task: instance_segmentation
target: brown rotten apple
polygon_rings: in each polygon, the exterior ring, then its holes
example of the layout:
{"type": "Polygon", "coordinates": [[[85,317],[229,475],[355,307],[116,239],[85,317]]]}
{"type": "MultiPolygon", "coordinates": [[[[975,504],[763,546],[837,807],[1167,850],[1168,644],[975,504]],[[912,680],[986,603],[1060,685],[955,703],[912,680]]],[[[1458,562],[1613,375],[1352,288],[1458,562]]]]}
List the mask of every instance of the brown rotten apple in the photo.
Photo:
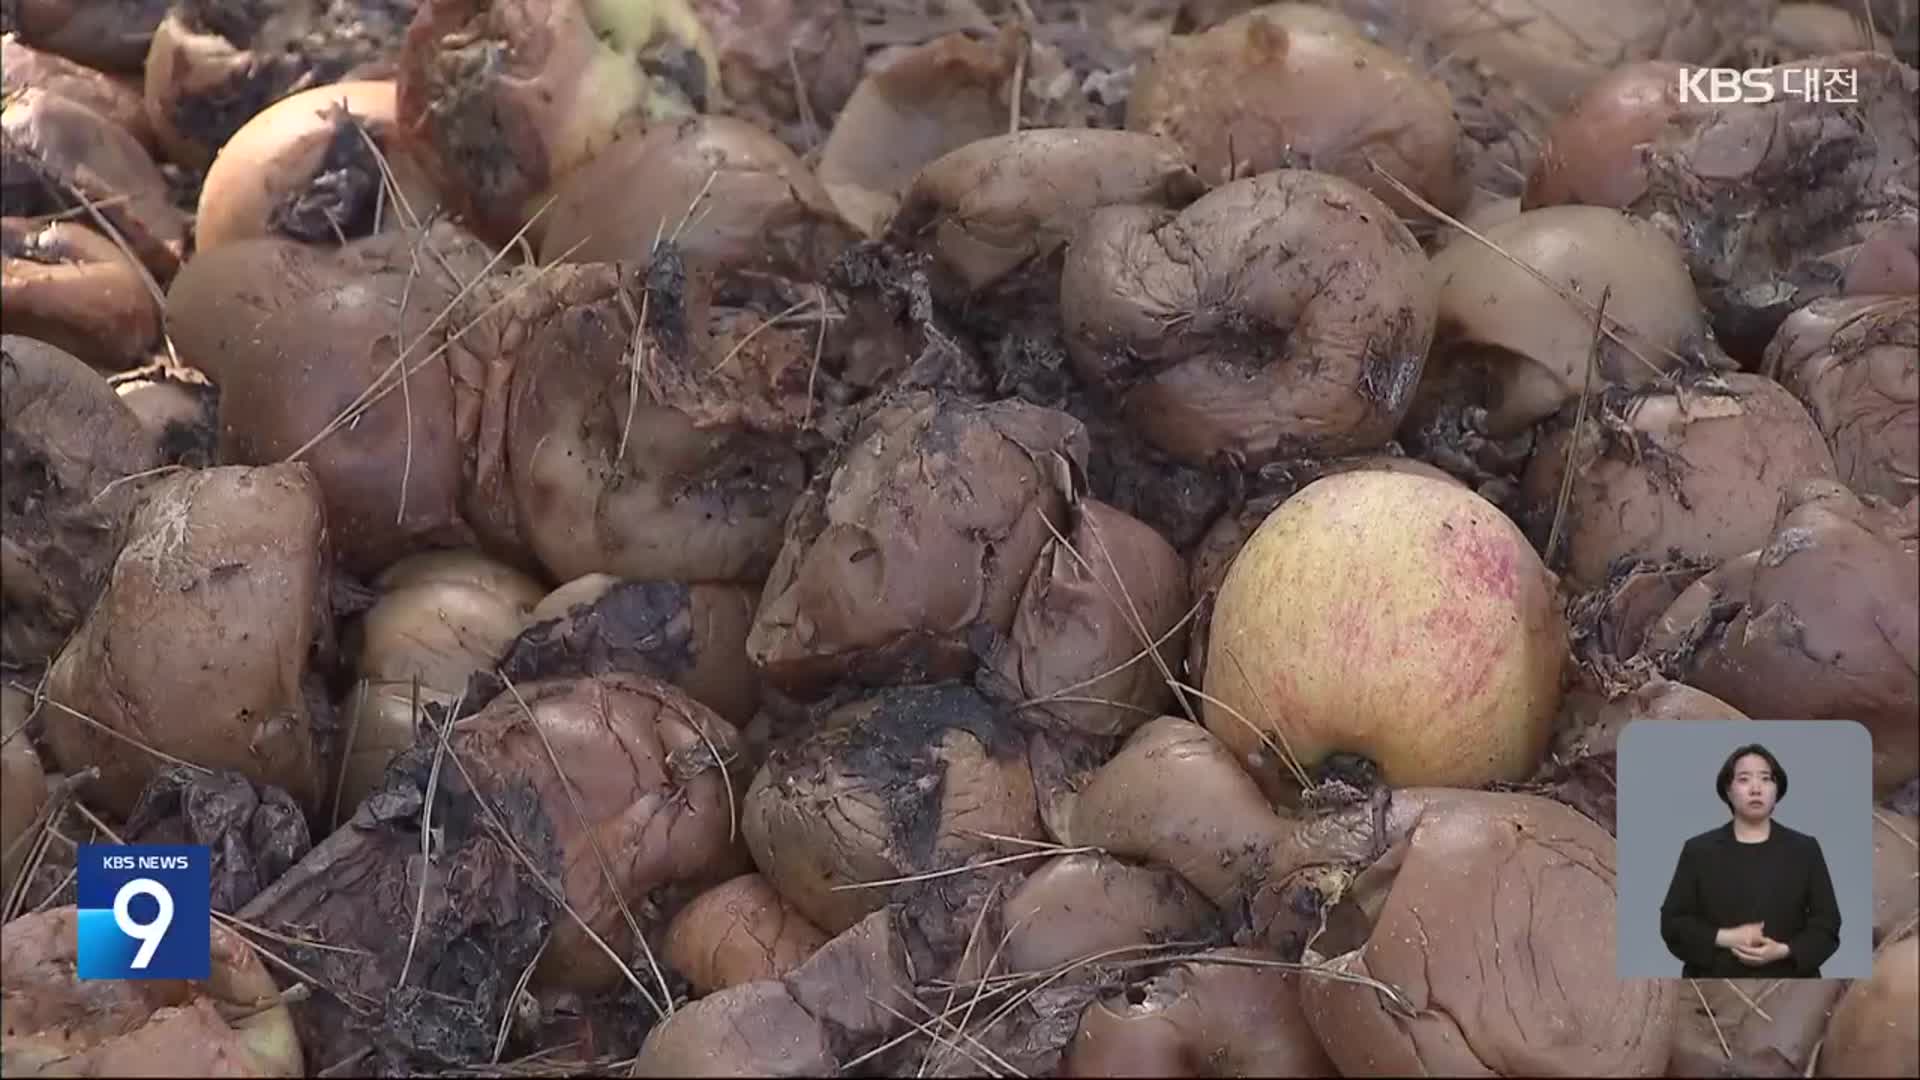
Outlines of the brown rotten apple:
{"type": "Polygon", "coordinates": [[[1277,3],[1255,9],[1198,34],[1171,36],[1136,79],[1128,105],[1127,128],[1169,138],[1187,149],[1204,181],[1218,183],[1280,168],[1310,169],[1343,177],[1370,191],[1396,210],[1412,213],[1414,204],[1374,171],[1376,166],[1443,210],[1456,210],[1467,194],[1459,155],[1460,129],[1447,85],[1394,51],[1367,39],[1361,26],[1335,12],[1305,4],[1277,3]]]}
{"type": "Polygon", "coordinates": [[[78,221],[33,222],[25,218],[0,218],[0,293],[5,295],[7,330],[54,344],[98,369],[113,371],[135,366],[147,359],[159,334],[159,306],[142,275],[142,269],[105,235],[78,221]]]}
{"type": "Polygon", "coordinates": [[[1840,478],[1858,493],[1877,496],[1897,505],[1920,493],[1920,362],[1920,296],[1859,296],[1820,299],[1788,317],[1765,354],[1763,372],[1786,385],[1809,409],[1833,453],[1840,478]]]}
{"type": "Polygon", "coordinates": [[[1571,164],[1530,181],[1526,207],[1581,200],[1617,206],[1660,227],[1680,245],[1722,343],[1738,358],[1756,360],[1787,315],[1822,296],[1920,291],[1920,122],[1912,107],[1920,72],[1882,53],[1858,52],[1804,59],[1763,70],[1776,92],[1772,100],[1721,104],[1680,100],[1658,87],[1664,72],[1623,73],[1593,93],[1612,98],[1574,111],[1550,137],[1542,162],[1571,154],[1571,164]],[[1787,90],[1789,76],[1805,79],[1806,69],[1852,72],[1853,103],[1787,90]]]}
{"type": "Polygon", "coordinates": [[[1860,498],[1833,479],[1801,482],[1783,493],[1777,519],[1757,551],[1723,566],[1719,583],[1695,583],[1707,595],[1683,594],[1649,635],[1648,649],[1671,673],[1756,717],[1772,719],[1842,719],[1859,721],[1873,734],[1874,786],[1884,794],[1920,773],[1920,728],[1913,721],[1920,704],[1920,599],[1920,499],[1897,512],[1878,499],[1860,498]]]}
{"type": "Polygon", "coordinates": [[[620,134],[708,110],[717,68],[711,39],[686,0],[419,0],[419,10],[401,47],[398,71],[398,120],[448,203],[465,215],[467,225],[493,244],[502,245],[530,221],[566,174],[597,156],[620,134]]]}
{"type": "Polygon", "coordinates": [[[1022,40],[1009,29],[992,45],[959,33],[949,34],[877,61],[852,92],[820,153],[818,176],[848,221],[868,237],[881,234],[905,191],[921,169],[952,150],[1007,130],[1011,87],[1022,40]]]}
{"type": "Polygon", "coordinates": [[[1920,891],[1916,891],[1916,882],[1920,882],[1920,817],[1887,806],[1875,808],[1873,836],[1873,942],[1877,946],[1920,927],[1920,891]]]}
{"type": "Polygon", "coordinates": [[[623,953],[636,949],[624,910],[644,909],[654,893],[684,883],[698,889],[732,878],[747,869],[745,850],[738,844],[737,790],[746,780],[724,768],[739,753],[734,728],[669,685],[645,677],[613,674],[593,678],[548,680],[520,686],[454,726],[450,751],[465,755],[478,783],[497,798],[516,788],[537,794],[562,859],[561,889],[586,924],[560,922],[535,977],[545,985],[603,989],[619,981],[616,965],[593,941],[589,929],[623,953]],[[621,854],[617,862],[604,861],[600,852],[621,854]]]}
{"type": "Polygon", "coordinates": [[[1521,482],[1529,527],[1544,547],[1564,489],[1568,492],[1561,523],[1568,577],[1586,589],[1602,586],[1616,560],[1690,559],[1710,565],[1744,554],[1763,543],[1774,525],[1781,493],[1799,481],[1834,478],[1833,457],[1805,408],[1784,388],[1766,377],[1738,372],[1672,390],[1649,387],[1610,394],[1591,404],[1576,447],[1568,452],[1579,410],[1568,406],[1546,428],[1521,482]],[[1570,488],[1563,483],[1569,468],[1574,472],[1570,488]]]}
{"type": "Polygon", "coordinates": [[[1768,35],[1777,58],[1785,60],[1868,50],[1878,44],[1881,51],[1894,52],[1889,43],[1877,43],[1878,31],[1873,25],[1874,18],[1860,9],[1871,5],[1850,4],[1842,0],[1838,2],[1787,2],[1779,4],[1771,19],[1768,35]]]}
{"type": "MultiPolygon", "coordinates": [[[[1396,70],[1409,63],[1417,77],[1443,84],[1459,135],[1457,155],[1466,213],[1487,200],[1497,201],[1518,195],[1555,111],[1512,74],[1465,56],[1457,40],[1425,24],[1425,4],[1386,4],[1378,0],[1313,0],[1313,5],[1264,3],[1260,0],[1184,0],[1172,28],[1176,34],[1196,35],[1230,21],[1243,22],[1250,12],[1307,29],[1321,28],[1330,33],[1358,33],[1397,56],[1396,70]]],[[[1401,172],[1397,178],[1417,188],[1412,177],[1401,172]]],[[[1346,76],[1335,73],[1343,85],[1353,85],[1346,76]]],[[[1381,165],[1391,164],[1392,154],[1383,154],[1381,165]]],[[[1376,118],[1363,117],[1362,126],[1376,118]]]]}
{"type": "Polygon", "coordinates": [[[683,907],[666,928],[662,953],[664,962],[688,979],[695,996],[704,996],[733,985],[784,976],[809,958],[829,939],[756,873],[747,873],[707,890],[683,907]]]}
{"type": "Polygon", "coordinates": [[[176,0],[156,29],[144,65],[145,111],[158,141],[170,159],[189,168],[202,169],[243,125],[278,99],[304,88],[346,80],[390,77],[392,61],[418,0],[300,0],[296,3],[233,3],[229,0],[176,0]]]}
{"type": "Polygon", "coordinates": [[[1699,369],[1730,366],[1713,339],[1704,310],[1694,294],[1681,251],[1660,231],[1618,212],[1594,207],[1556,207],[1519,214],[1483,230],[1485,241],[1455,237],[1432,261],[1431,272],[1438,290],[1438,326],[1427,378],[1413,412],[1423,416],[1457,389],[1480,413],[1475,428],[1497,439],[1516,435],[1578,397],[1586,384],[1595,326],[1594,306],[1605,292],[1609,333],[1600,344],[1590,383],[1595,393],[1609,385],[1641,386],[1678,367],[1699,369]]]}
{"type": "Polygon", "coordinates": [[[1065,1077],[1188,1076],[1309,1077],[1331,1075],[1334,1067],[1300,1009],[1300,985],[1316,976],[1288,969],[1278,957],[1259,950],[1236,948],[1204,952],[1087,1009],[1058,1074],[1065,1077]]]}
{"type": "Polygon", "coordinates": [[[856,238],[820,182],[791,150],[750,123],[724,116],[697,116],[661,123],[618,140],[586,161],[553,187],[553,202],[539,225],[543,261],[605,262],[626,261],[644,269],[663,238],[671,238],[687,262],[723,269],[764,270],[808,280],[820,280],[833,260],[856,238]]]}
{"type": "Polygon", "coordinates": [[[678,687],[734,725],[744,727],[753,719],[759,700],[759,686],[743,649],[759,593],[757,585],[624,580],[597,572],[578,578],[545,595],[526,616],[526,628],[513,640],[490,673],[483,672],[468,688],[469,697],[487,698],[503,689],[505,681],[623,671],[649,674],[678,687]]]}
{"type": "Polygon", "coordinates": [[[464,691],[474,673],[489,670],[525,625],[532,607],[542,595],[541,585],[518,571],[471,551],[444,551],[406,557],[383,571],[374,584],[383,591],[358,624],[358,654],[354,659],[355,685],[343,708],[346,745],[334,797],[345,816],[380,785],[389,760],[415,741],[419,711],[428,704],[448,705],[464,691]]]}
{"type": "Polygon", "coordinates": [[[1554,122],[1526,183],[1523,199],[1529,209],[1568,204],[1590,205],[1624,210],[1645,193],[1647,178],[1642,152],[1681,112],[1683,63],[1648,60],[1622,66],[1591,83],[1554,122]]]}
{"type": "Polygon", "coordinates": [[[1807,1076],[1834,1006],[1848,985],[1844,979],[1784,979],[1757,980],[1691,979],[1689,990],[1681,995],[1667,1075],[1672,1078],[1743,1076],[1807,1076]]]}
{"type": "Polygon", "coordinates": [[[1055,857],[1033,872],[1006,899],[1006,914],[1010,929],[1004,944],[994,946],[998,963],[993,973],[1049,971],[1093,957],[1110,955],[1163,941],[1193,942],[1214,939],[1220,913],[1200,892],[1168,867],[1136,864],[1101,854],[1083,853],[1055,857]]]}
{"type": "Polygon", "coordinates": [[[322,781],[322,750],[315,724],[322,691],[309,681],[310,661],[327,659],[331,650],[330,558],[319,488],[307,466],[296,463],[257,468],[232,466],[177,473],[159,479],[133,518],[100,600],[52,664],[47,675],[46,745],[64,771],[100,767],[101,779],[88,790],[106,809],[123,816],[133,808],[144,785],[170,765],[233,769],[253,780],[282,788],[310,813],[317,811],[322,781]]]}
{"type": "Polygon", "coordinates": [[[113,72],[138,72],[146,56],[154,28],[165,16],[170,0],[10,0],[1,11],[8,30],[15,30],[30,45],[87,66],[113,72]]]}
{"type": "Polygon", "coordinates": [[[942,971],[961,957],[973,923],[1005,878],[1008,867],[976,867],[973,872],[900,883],[899,878],[953,868],[1013,850],[1012,844],[1042,836],[1024,740],[983,696],[962,684],[946,683],[887,689],[839,708],[799,739],[775,746],[742,801],[742,830],[759,871],[783,897],[823,931],[837,934],[889,904],[900,904],[931,952],[925,958],[942,971]]]}
{"type": "Polygon", "coordinates": [[[836,1075],[842,1064],[879,1049],[889,1036],[902,1029],[917,1002],[910,994],[915,972],[902,929],[891,909],[878,910],[819,947],[805,962],[779,978],[765,978],[728,987],[683,1006],[651,1029],[632,1069],[635,1077],[737,1076],[798,1077],[836,1075]]]}
{"type": "Polygon", "coordinates": [[[801,152],[819,142],[861,78],[865,56],[859,25],[849,0],[689,0],[713,40],[719,88],[725,92],[725,111],[777,136],[801,152]]]}
{"type": "Polygon", "coordinates": [[[1412,400],[1434,329],[1436,301],[1425,258],[1408,230],[1385,204],[1350,182],[1314,171],[1280,170],[1224,185],[1180,211],[1146,206],[1108,206],[1093,212],[1073,239],[1060,279],[1061,312],[1071,361],[1082,380],[1120,396],[1127,417],[1174,459],[1205,466],[1227,458],[1255,465],[1289,454],[1326,454],[1372,449],[1387,442],[1412,400]]]}
{"type": "Polygon", "coordinates": [[[1387,789],[1319,814],[1303,815],[1278,810],[1224,742],[1197,724],[1166,716],[1137,727],[1117,753],[1084,779],[1069,800],[1057,838],[1071,846],[1093,846],[1114,857],[1170,868],[1222,912],[1230,934],[1296,957],[1326,904],[1348,876],[1343,868],[1368,860],[1389,843],[1387,833],[1411,820],[1397,809],[1387,789]]]}
{"type": "Polygon", "coordinates": [[[50,796],[48,779],[27,727],[34,714],[33,698],[26,688],[16,689],[10,682],[0,685],[0,781],[0,897],[11,897],[16,877],[27,864],[35,843],[41,816],[50,796]]]}
{"type": "Polygon", "coordinates": [[[132,134],[83,103],[35,86],[9,95],[0,111],[0,151],[4,151],[4,169],[0,169],[0,214],[33,218],[54,215],[79,218],[91,225],[106,224],[162,283],[177,269],[185,243],[186,220],[170,200],[167,182],[148,152],[132,134]]]}
{"type": "Polygon", "coordinates": [[[1920,1006],[1920,936],[1912,933],[1877,950],[1870,977],[1852,982],[1834,1009],[1814,1073],[1822,1078],[1855,1076],[1900,1077],[1920,1073],[1920,1039],[1916,1038],[1911,1018],[1920,1006]]]}
{"type": "Polygon", "coordinates": [[[795,507],[747,642],[747,653],[771,681],[803,694],[823,691],[844,676],[877,684],[971,674],[976,661],[971,642],[980,629],[1008,633],[1031,572],[1050,535],[1048,525],[1064,528],[1073,481],[1088,456],[1085,429],[1067,414],[1011,400],[983,405],[914,391],[883,403],[857,428],[795,507]]]}
{"type": "Polygon", "coordinates": [[[960,298],[987,291],[1030,267],[1036,269],[1034,289],[1057,295],[1057,255],[1091,211],[1108,205],[1153,205],[1179,209],[1206,190],[1181,147],[1171,140],[1139,133],[1085,129],[1041,129],[979,139],[939,157],[917,173],[887,231],[894,243],[931,253],[945,280],[943,289],[960,298]]]}
{"type": "Polygon", "coordinates": [[[476,241],[445,222],[428,229],[381,233],[337,248],[316,246],[280,235],[236,239],[192,258],[168,291],[168,328],[181,360],[205,372],[220,387],[221,459],[230,462],[267,465],[302,451],[326,499],[331,540],[343,563],[360,572],[374,571],[418,546],[466,540],[458,515],[465,451],[456,421],[454,381],[435,326],[464,282],[477,278],[486,258],[476,241]]]}
{"type": "Polygon", "coordinates": [[[1396,793],[1395,806],[1414,803],[1412,822],[1395,829],[1392,846],[1358,875],[1305,956],[1330,971],[1299,984],[1305,1016],[1341,1075],[1660,1076],[1667,1064],[1680,990],[1676,982],[1620,979],[1615,971],[1616,861],[1613,839],[1592,821],[1551,800],[1528,795],[1434,789],[1396,793]],[[1391,994],[1343,976],[1367,976],[1394,989],[1391,994]]]}
{"type": "Polygon", "coordinates": [[[820,340],[818,289],[801,289],[814,315],[808,322],[778,318],[792,301],[658,254],[645,269],[629,263],[570,264],[497,275],[478,288],[449,317],[449,326],[468,328],[450,345],[449,364],[480,397],[463,509],[483,540],[502,551],[527,551],[554,581],[600,572],[635,581],[758,582],[775,559],[788,510],[804,485],[804,465],[793,438],[809,420],[809,376],[820,340]]]}
{"type": "Polygon", "coordinates": [[[74,357],[40,341],[9,334],[0,339],[0,498],[4,498],[5,522],[0,539],[0,656],[11,664],[38,665],[49,660],[86,615],[104,587],[132,513],[159,462],[154,440],[99,374],[74,357]]]}
{"type": "Polygon", "coordinates": [[[474,714],[439,725],[446,739],[425,738],[397,758],[380,790],[290,871],[238,915],[277,934],[306,933],[337,948],[305,954],[303,968],[329,989],[295,1009],[314,1058],[334,1062],[355,1053],[386,1065],[374,1071],[427,1072],[491,1054],[503,1009],[521,1008],[510,970],[536,995],[597,995],[618,987],[659,1009],[661,982],[634,930],[653,941],[685,900],[750,868],[731,814],[745,776],[730,767],[740,749],[734,729],[673,688],[644,676],[610,675],[519,684],[474,714]],[[409,1023],[391,1024],[355,1004],[380,993],[408,1002],[409,1023]],[[433,838],[432,858],[422,858],[423,830],[433,838]]]}
{"type": "MultiPolygon", "coordinates": [[[[931,1052],[928,1073],[937,1076],[973,1076],[971,1058],[986,1056],[1028,1076],[1077,1075],[1060,1069],[1078,1028],[1097,1014],[1100,1001],[1128,969],[1221,944],[1225,938],[1221,913],[1195,888],[1168,867],[1140,865],[1102,855],[1078,854],[1054,858],[1026,878],[1005,900],[1006,932],[997,940],[981,940],[954,980],[966,988],[978,977],[1045,976],[1036,990],[987,1015],[976,1012],[959,1043],[977,1048],[971,1055],[944,1046],[931,1052]]],[[[1245,1013],[1226,1017],[1219,1027],[1188,1032],[1197,1041],[1209,1044],[1195,1055],[1221,1053],[1230,1028],[1259,1015],[1257,1026],[1273,1029],[1269,1038],[1237,1040],[1244,1055],[1255,1057],[1285,1046],[1318,1049],[1293,1005],[1290,1025],[1284,993],[1270,976],[1288,973],[1269,965],[1262,978],[1250,968],[1237,969],[1256,978],[1200,979],[1222,993],[1240,993],[1245,1013]]],[[[1138,1039],[1181,1038],[1166,1029],[1160,1010],[1179,1001],[1181,988],[1200,989],[1174,968],[1171,992],[1153,994],[1154,981],[1134,982],[1108,1002],[1117,1012],[1147,993],[1156,999],[1151,1010],[1127,1009],[1129,1019],[1148,1019],[1119,1033],[1108,1028],[1092,1038],[1095,1059],[1108,1052],[1132,1059],[1136,1068],[1152,1064],[1135,1059],[1138,1039]]],[[[1176,1028],[1198,1027],[1191,1001],[1184,1010],[1175,1006],[1176,1028]]],[[[1260,958],[1263,951],[1248,949],[1239,955],[1260,958]]],[[[1252,963],[1272,963],[1272,954],[1252,963]]]]}
{"type": "Polygon", "coordinates": [[[310,1074],[295,1025],[257,945],[217,921],[212,924],[209,980],[99,981],[76,978],[79,911],[67,906],[23,915],[0,929],[0,969],[4,975],[5,1028],[0,1037],[0,1057],[9,1076],[107,1077],[141,1075],[183,1075],[234,1078],[295,1078],[310,1074]]]}
{"type": "Polygon", "coordinates": [[[202,182],[195,224],[195,250],[203,252],[234,240],[265,235],[280,235],[312,243],[333,244],[361,238],[387,226],[416,225],[431,215],[437,200],[410,152],[398,142],[394,114],[394,84],[389,80],[345,82],[297,92],[277,101],[247,121],[220,149],[202,182]]]}
{"type": "MultiPolygon", "coordinates": [[[[1725,46],[1764,31],[1773,6],[1770,0],[1622,0],[1602,5],[1579,0],[1432,0],[1393,8],[1393,14],[1444,51],[1486,67],[1550,110],[1564,109],[1585,88],[1620,63],[1646,59],[1666,59],[1700,65],[1720,57],[1725,46]]],[[[1362,13],[1383,11],[1377,0],[1341,0],[1341,6],[1362,13]]]]}
{"type": "Polygon", "coordinates": [[[214,463],[218,437],[218,389],[199,370],[162,361],[117,373],[108,382],[144,428],[159,441],[161,463],[196,468],[214,463]]]}
{"type": "Polygon", "coordinates": [[[985,659],[982,685],[992,695],[1010,698],[1023,720],[1099,736],[1118,735],[1174,707],[1174,690],[1169,680],[1185,649],[1190,619],[1185,561],[1153,528],[1096,500],[1082,499],[1071,509],[1072,526],[1046,542],[1025,585],[1008,635],[998,638],[985,659]]]}
{"type": "Polygon", "coordinates": [[[1610,699],[1608,692],[1618,693],[1616,684],[1603,693],[1578,688],[1565,696],[1551,752],[1531,781],[1534,789],[1574,808],[1615,834],[1617,829],[1618,777],[1618,745],[1622,732],[1635,723],[1746,720],[1750,718],[1709,694],[1686,685],[1635,672],[1646,680],[1633,689],[1610,699]]]}
{"type": "Polygon", "coordinates": [[[78,102],[130,132],[151,150],[154,145],[152,131],[146,121],[139,80],[115,76],[25,43],[11,32],[0,38],[0,85],[8,96],[30,87],[38,87],[78,102]]]}

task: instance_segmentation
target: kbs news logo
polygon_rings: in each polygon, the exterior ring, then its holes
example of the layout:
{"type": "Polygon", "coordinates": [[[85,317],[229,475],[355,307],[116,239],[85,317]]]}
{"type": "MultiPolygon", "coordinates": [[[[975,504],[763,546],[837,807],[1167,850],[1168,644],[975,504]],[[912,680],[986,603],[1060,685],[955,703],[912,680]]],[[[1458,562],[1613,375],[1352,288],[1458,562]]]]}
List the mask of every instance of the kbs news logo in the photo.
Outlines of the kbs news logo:
{"type": "Polygon", "coordinates": [[[1679,99],[1682,104],[1763,104],[1783,99],[1844,104],[1858,103],[1857,71],[1853,69],[1823,69],[1816,66],[1772,69],[1682,68],[1679,73],[1679,99]]]}
{"type": "Polygon", "coordinates": [[[210,847],[193,845],[129,845],[79,844],[77,856],[77,974],[80,979],[208,979],[211,969],[210,847]]]}

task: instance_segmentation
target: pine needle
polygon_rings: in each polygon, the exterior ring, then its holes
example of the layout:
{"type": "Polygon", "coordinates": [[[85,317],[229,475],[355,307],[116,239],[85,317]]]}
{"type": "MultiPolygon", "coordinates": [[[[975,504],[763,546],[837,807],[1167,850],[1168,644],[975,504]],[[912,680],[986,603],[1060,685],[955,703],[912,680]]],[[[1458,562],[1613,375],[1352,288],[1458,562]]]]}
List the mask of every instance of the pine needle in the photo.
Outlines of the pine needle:
{"type": "Polygon", "coordinates": [[[1594,372],[1598,364],[1605,310],[1613,287],[1609,284],[1603,291],[1595,312],[1594,331],[1587,359],[1582,389],[1578,401],[1575,418],[1564,463],[1562,480],[1545,550],[1545,558],[1551,562],[1557,561],[1558,545],[1570,501],[1571,491],[1576,470],[1575,463],[1587,419],[1594,372]]]}
{"type": "Polygon", "coordinates": [[[1080,846],[1054,850],[1021,852],[950,868],[888,879],[851,883],[833,886],[830,891],[837,892],[904,885],[955,876],[1003,865],[1039,858],[1051,858],[1058,855],[1103,852],[1099,847],[1080,846]]]}

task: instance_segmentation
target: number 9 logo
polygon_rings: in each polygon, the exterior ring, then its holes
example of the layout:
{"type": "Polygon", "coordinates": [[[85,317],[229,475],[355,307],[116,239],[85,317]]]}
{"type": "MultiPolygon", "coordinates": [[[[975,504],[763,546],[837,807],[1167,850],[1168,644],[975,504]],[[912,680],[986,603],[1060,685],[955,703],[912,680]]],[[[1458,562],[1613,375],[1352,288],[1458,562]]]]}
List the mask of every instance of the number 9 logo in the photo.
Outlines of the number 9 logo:
{"type": "Polygon", "coordinates": [[[113,915],[117,928],[127,936],[142,943],[130,965],[135,971],[147,968],[164,938],[173,918],[174,904],[170,891],[162,884],[150,878],[139,878],[126,882],[116,893],[113,903],[113,915]],[[151,897],[158,903],[158,910],[153,920],[145,923],[135,922],[130,913],[130,903],[133,898],[142,895],[151,897]]]}

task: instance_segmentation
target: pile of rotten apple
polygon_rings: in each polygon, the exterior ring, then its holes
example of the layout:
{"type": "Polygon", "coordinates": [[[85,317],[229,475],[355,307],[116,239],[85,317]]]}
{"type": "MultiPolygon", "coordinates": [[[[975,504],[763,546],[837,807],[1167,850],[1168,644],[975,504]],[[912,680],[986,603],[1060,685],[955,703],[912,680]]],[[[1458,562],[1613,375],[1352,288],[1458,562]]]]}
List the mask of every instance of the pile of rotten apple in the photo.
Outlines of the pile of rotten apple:
{"type": "Polygon", "coordinates": [[[1269,1075],[1914,1075],[1916,1057],[1920,594],[1920,307],[1915,4],[1746,0],[1326,0],[1322,3],[792,0],[30,0],[5,6],[4,209],[4,1072],[8,1075],[704,1074],[1269,1075]],[[1707,717],[1858,719],[1876,738],[1874,976],[1747,987],[1616,978],[1612,752],[1624,724],[1707,717]],[[203,983],[82,983],[73,978],[75,843],[206,843],[213,851],[215,978],[203,983]],[[1852,73],[1852,101],[1683,102],[1679,65],[1772,66],[1773,86],[1808,85],[1808,68],[1852,73]]]}

